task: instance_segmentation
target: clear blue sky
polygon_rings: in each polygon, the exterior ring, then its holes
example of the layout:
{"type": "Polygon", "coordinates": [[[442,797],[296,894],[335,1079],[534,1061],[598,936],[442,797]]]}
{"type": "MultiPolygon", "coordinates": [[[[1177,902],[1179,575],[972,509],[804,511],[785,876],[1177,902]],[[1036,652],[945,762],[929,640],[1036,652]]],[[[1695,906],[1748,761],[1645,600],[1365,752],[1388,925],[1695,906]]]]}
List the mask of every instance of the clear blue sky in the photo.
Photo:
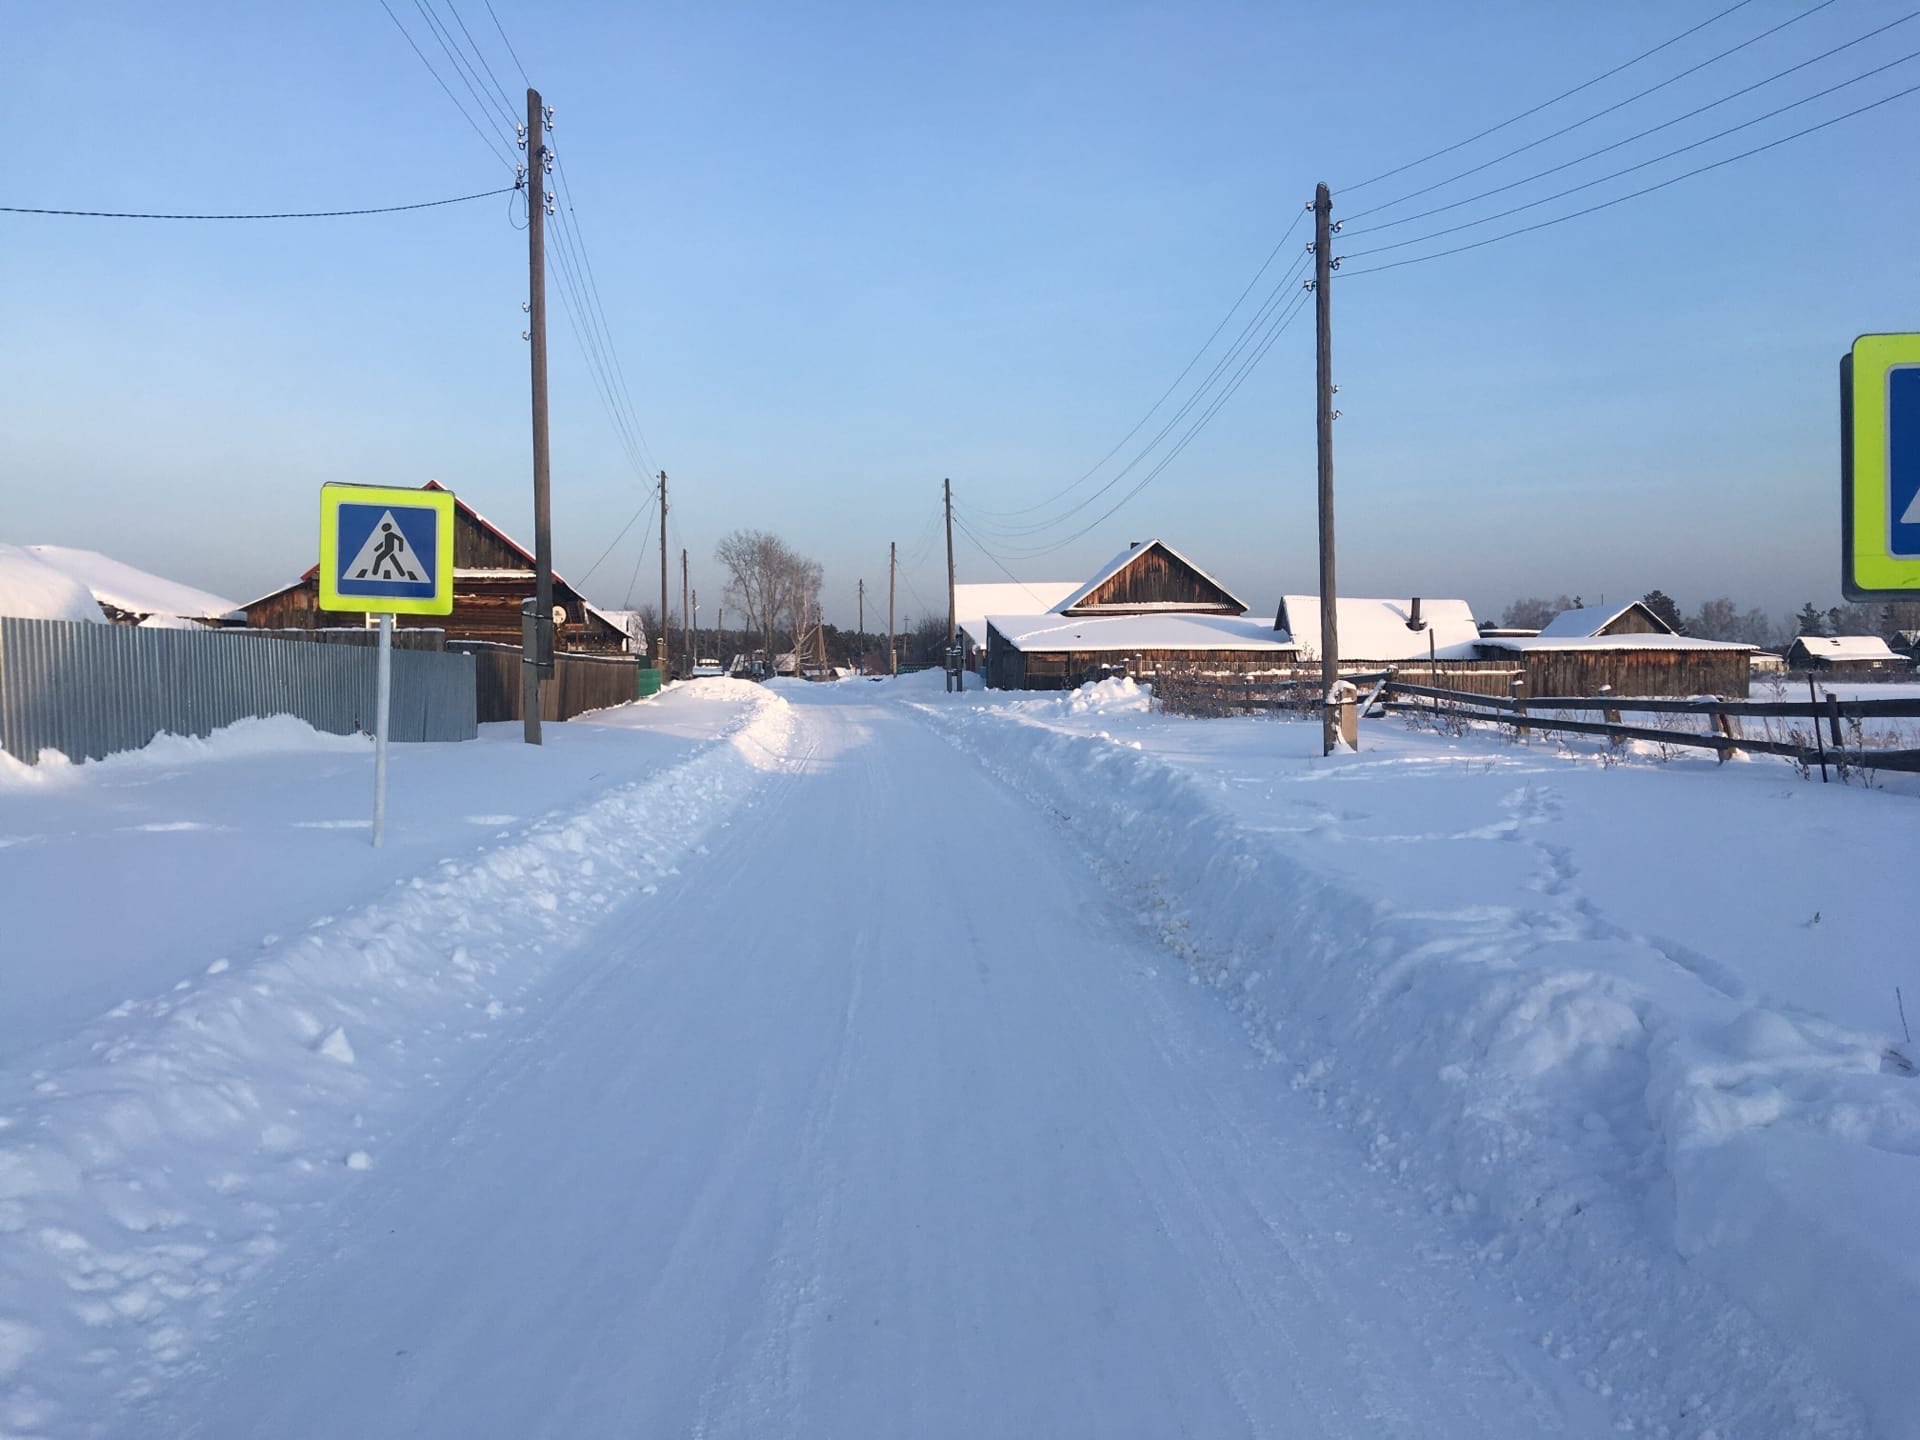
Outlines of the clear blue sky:
{"type": "MultiPolygon", "coordinates": [[[[673,475],[675,556],[687,544],[707,620],[721,585],[712,544],[735,525],[774,530],[827,567],[829,617],[851,623],[857,577],[883,602],[887,541],[911,556],[901,608],[943,607],[940,547],[923,547],[946,474],[971,514],[1018,508],[1064,486],[1106,452],[1165,388],[1323,178],[1341,214],[1505,149],[1488,142],[1343,200],[1340,188],[1543,100],[1724,7],[1724,0],[1557,5],[1498,0],[1327,7],[1270,4],[592,5],[495,0],[508,34],[557,113],[560,150],[650,453],[673,475]]],[[[1920,327],[1918,96],[1633,204],[1458,257],[1335,286],[1342,589],[1348,593],[1458,595],[1493,613],[1518,593],[1634,595],[1659,585],[1688,606],[1720,592],[1776,611],[1838,599],[1836,362],[1857,332],[1920,327]]],[[[0,217],[8,290],[0,372],[5,540],[85,545],[246,600],[312,562],[321,482],[446,483],[517,534],[530,534],[523,241],[501,199],[408,216],[221,226],[0,217]]],[[[299,209],[407,202],[507,181],[374,0],[335,3],[35,6],[10,15],[12,203],[106,209],[299,209]]],[[[1023,578],[1074,578],[1133,538],[1162,535],[1259,605],[1315,586],[1311,332],[1304,316],[1186,453],[1121,514],[1060,553],[1014,565],[1023,578]]],[[[642,498],[556,304],[552,336],[556,561],[577,579],[642,498]]],[[[1642,128],[1899,16],[1902,4],[1841,0],[1769,41],[1481,178],[1495,184],[1642,128]]],[[[1807,8],[1813,0],[1756,0],[1656,59],[1496,138],[1527,140],[1807,8]]],[[[1628,164],[1920,47],[1918,22],[1611,157],[1628,164]]],[[[1695,164],[1920,81],[1918,61],[1689,157],[1695,164]]],[[[625,599],[642,535],[637,525],[586,586],[603,605],[625,599]]],[[[515,95],[521,87],[479,0],[458,9],[515,95]]],[[[1002,578],[963,540],[962,579],[1002,578]]],[[[393,5],[444,70],[412,0],[393,5]]],[[[636,603],[659,583],[643,559],[636,603]]]]}

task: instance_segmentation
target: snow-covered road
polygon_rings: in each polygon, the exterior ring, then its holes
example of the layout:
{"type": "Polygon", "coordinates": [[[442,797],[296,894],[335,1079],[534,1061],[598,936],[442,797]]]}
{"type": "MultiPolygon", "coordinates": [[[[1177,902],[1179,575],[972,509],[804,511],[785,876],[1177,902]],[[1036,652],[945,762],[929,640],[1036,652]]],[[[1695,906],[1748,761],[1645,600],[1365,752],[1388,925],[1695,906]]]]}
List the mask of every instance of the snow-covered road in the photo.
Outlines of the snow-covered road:
{"type": "Polygon", "coordinates": [[[1538,1324],[1476,1274],[1474,1261],[1247,1044],[1238,1022],[1116,907],[1045,809],[1018,796],[900,706],[845,686],[786,692],[796,712],[791,755],[672,890],[613,912],[488,1062],[447,1090],[345,1196],[284,1236],[283,1252],[195,1349],[195,1365],[120,1420],[118,1434],[216,1436],[1516,1436],[1611,1434],[1605,1402],[1541,1348],[1538,1324]]]}

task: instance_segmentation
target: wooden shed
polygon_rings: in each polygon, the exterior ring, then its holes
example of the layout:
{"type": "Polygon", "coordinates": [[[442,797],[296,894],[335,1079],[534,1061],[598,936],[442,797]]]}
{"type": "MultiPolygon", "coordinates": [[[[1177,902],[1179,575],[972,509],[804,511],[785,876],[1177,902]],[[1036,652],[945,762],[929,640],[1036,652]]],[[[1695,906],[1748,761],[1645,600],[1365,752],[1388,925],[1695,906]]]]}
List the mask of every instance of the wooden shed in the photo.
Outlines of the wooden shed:
{"type": "MultiPolygon", "coordinates": [[[[454,531],[454,610],[449,616],[398,616],[395,625],[443,629],[450,640],[519,645],[521,636],[521,605],[535,594],[534,555],[456,496],[454,531]]],[[[555,649],[579,653],[620,655],[638,647],[621,624],[592,605],[557,574],[553,578],[554,605],[565,614],[555,629],[555,649]]],[[[341,625],[339,614],[318,610],[318,568],[316,564],[295,581],[244,606],[248,627],[309,630],[341,625]]],[[[424,489],[445,489],[434,481],[424,489]]]]}
{"type": "Polygon", "coordinates": [[[1517,661],[1523,668],[1529,693],[1536,696],[1592,696],[1608,686],[1615,695],[1666,697],[1715,696],[1744,699],[1749,695],[1752,646],[1727,642],[1697,640],[1666,632],[1655,634],[1634,633],[1584,638],[1547,636],[1544,631],[1539,637],[1483,640],[1477,648],[1482,659],[1517,661]]]}

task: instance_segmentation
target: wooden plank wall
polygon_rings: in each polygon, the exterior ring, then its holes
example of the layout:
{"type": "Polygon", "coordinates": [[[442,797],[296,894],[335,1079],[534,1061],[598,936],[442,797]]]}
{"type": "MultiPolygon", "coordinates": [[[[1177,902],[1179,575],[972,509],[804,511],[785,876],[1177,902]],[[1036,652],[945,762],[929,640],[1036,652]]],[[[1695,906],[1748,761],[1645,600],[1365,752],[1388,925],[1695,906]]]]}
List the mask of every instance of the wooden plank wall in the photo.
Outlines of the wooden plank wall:
{"type": "Polygon", "coordinates": [[[1136,555],[1116,574],[1068,613],[1125,611],[1132,606],[1164,607],[1177,604],[1204,613],[1241,613],[1241,607],[1190,568],[1155,546],[1136,555]]]}
{"type": "MultiPolygon", "coordinates": [[[[555,673],[542,688],[542,719],[559,722],[571,719],[587,711],[624,703],[638,697],[639,659],[564,655],[556,656],[555,673]]],[[[476,668],[476,703],[479,722],[516,721],[522,718],[521,649],[475,642],[455,641],[448,648],[474,656],[476,668]]]]}

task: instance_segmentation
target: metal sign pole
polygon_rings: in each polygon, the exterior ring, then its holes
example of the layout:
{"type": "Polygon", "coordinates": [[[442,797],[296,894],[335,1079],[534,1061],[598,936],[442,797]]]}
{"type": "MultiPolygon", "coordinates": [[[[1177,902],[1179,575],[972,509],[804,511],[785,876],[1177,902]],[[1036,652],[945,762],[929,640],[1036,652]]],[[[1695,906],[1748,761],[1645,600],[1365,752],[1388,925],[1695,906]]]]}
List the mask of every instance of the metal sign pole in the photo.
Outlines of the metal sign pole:
{"type": "Polygon", "coordinates": [[[383,612],[379,617],[377,653],[376,710],[375,797],[371,845],[378,849],[383,845],[386,809],[391,678],[391,646],[394,616],[383,612]]]}

